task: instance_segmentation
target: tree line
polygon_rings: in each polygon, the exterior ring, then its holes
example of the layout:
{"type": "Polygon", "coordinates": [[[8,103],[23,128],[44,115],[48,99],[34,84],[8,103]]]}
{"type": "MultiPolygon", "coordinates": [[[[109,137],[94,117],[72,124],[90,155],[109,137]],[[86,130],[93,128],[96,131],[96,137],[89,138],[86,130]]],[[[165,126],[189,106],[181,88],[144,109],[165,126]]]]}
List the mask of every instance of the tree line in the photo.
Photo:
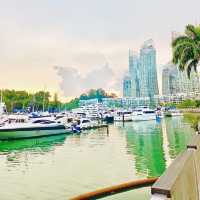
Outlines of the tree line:
{"type": "Polygon", "coordinates": [[[7,110],[8,112],[21,111],[36,111],[47,110],[51,110],[53,111],[58,110],[59,106],[61,106],[62,103],[58,100],[58,97],[56,93],[54,94],[52,102],[51,99],[50,101],[51,96],[49,92],[43,91],[39,91],[33,94],[23,90],[23,91],[10,90],[6,89],[1,91],[2,96],[2,100],[6,105],[7,110]]]}
{"type": "Polygon", "coordinates": [[[86,100],[96,98],[101,102],[103,98],[116,97],[118,97],[113,93],[109,94],[104,90],[100,88],[101,89],[92,89],[76,98],[73,99],[69,102],[65,103],[61,102],[58,98],[58,96],[55,92],[52,99],[50,92],[46,91],[39,91],[35,93],[30,93],[24,90],[22,91],[10,90],[6,89],[1,91],[3,99],[2,99],[5,104],[6,104],[7,110],[8,112],[25,111],[40,111],[45,110],[43,111],[57,112],[63,110],[70,110],[79,106],[79,101],[82,100],[86,100]]]}

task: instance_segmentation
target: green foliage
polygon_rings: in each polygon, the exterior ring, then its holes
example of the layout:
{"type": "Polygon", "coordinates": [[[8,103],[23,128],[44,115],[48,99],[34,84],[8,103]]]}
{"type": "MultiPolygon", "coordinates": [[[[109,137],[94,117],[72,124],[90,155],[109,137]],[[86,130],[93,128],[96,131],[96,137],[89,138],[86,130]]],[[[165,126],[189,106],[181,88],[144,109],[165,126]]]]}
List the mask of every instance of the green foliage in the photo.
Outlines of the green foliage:
{"type": "Polygon", "coordinates": [[[194,128],[197,132],[198,130],[198,123],[200,120],[200,115],[199,114],[189,113],[185,113],[184,116],[184,120],[188,123],[192,124],[192,128],[194,128]]]}
{"type": "Polygon", "coordinates": [[[62,110],[71,110],[75,108],[78,108],[79,106],[79,98],[76,98],[72,100],[68,103],[64,104],[62,108],[64,109],[62,110]]]}
{"type": "Polygon", "coordinates": [[[80,100],[84,100],[93,99],[95,98],[99,100],[100,102],[103,98],[116,97],[117,97],[117,95],[113,93],[110,94],[110,95],[103,90],[104,89],[98,88],[100,89],[95,89],[97,90],[93,89],[90,90],[86,93],[82,94],[79,98],[80,100]]]}
{"type": "Polygon", "coordinates": [[[189,24],[189,25],[186,26],[185,31],[185,35],[180,36],[175,39],[172,43],[173,57],[173,63],[177,65],[181,71],[182,71],[186,70],[189,78],[192,70],[193,68],[195,72],[196,70],[197,72],[197,66],[200,59],[200,26],[194,26],[189,24]]]}
{"type": "Polygon", "coordinates": [[[168,103],[161,104],[161,106],[170,107],[176,107],[177,105],[177,104],[172,102],[168,102],[168,103]]]}
{"type": "Polygon", "coordinates": [[[196,107],[200,107],[200,100],[196,100],[196,107]]]}
{"type": "Polygon", "coordinates": [[[193,108],[197,107],[196,101],[194,100],[186,99],[188,100],[185,100],[177,105],[177,108],[193,108]]]}
{"type": "Polygon", "coordinates": [[[101,102],[103,98],[115,98],[118,96],[114,93],[109,94],[104,91],[106,90],[104,90],[100,88],[101,89],[92,89],[90,90],[86,93],[81,94],[79,98],[76,98],[72,100],[68,103],[67,103],[64,105],[65,109],[70,110],[78,107],[79,105],[79,100],[85,100],[94,99],[98,99],[100,103],[101,102]]]}
{"type": "Polygon", "coordinates": [[[89,99],[96,98],[100,101],[104,98],[109,97],[115,97],[117,96],[113,93],[109,95],[102,89],[96,89],[98,90],[90,89],[86,94],[82,94],[79,98],[76,98],[67,103],[64,104],[59,101],[58,97],[59,96],[55,93],[53,97],[53,101],[50,101],[51,96],[49,92],[39,91],[34,94],[29,93],[26,91],[5,90],[3,90],[3,100],[6,104],[6,105],[8,112],[12,112],[14,108],[15,109],[27,109],[27,107],[33,107],[35,111],[42,110],[46,110],[55,111],[66,110],[64,109],[70,110],[78,107],[79,105],[79,100],[85,100],[89,99]]]}
{"type": "Polygon", "coordinates": [[[50,98],[51,96],[49,92],[39,91],[34,94],[29,93],[26,91],[5,90],[3,90],[3,91],[3,101],[5,102],[8,112],[12,112],[14,108],[15,109],[27,109],[27,107],[31,107],[30,106],[34,108],[34,110],[42,110],[44,105],[44,109],[46,110],[49,108],[55,108],[61,103],[58,99],[57,94],[54,95],[54,100],[50,102],[50,98]]]}

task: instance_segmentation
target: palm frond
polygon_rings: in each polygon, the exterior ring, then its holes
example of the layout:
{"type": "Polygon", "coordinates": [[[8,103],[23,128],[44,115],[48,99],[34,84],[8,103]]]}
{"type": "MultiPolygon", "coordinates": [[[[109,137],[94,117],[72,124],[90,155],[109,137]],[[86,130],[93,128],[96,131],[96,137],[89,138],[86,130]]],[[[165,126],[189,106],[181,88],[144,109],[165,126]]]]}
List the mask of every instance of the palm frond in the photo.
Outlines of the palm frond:
{"type": "Polygon", "coordinates": [[[177,65],[180,71],[184,71],[184,69],[187,73],[188,78],[190,78],[191,71],[194,70],[196,73],[197,71],[197,67],[198,63],[200,60],[200,26],[194,26],[190,24],[188,26],[187,24],[185,31],[185,35],[180,36],[173,40],[172,43],[173,63],[177,65]]]}
{"type": "Polygon", "coordinates": [[[192,39],[187,36],[179,36],[179,37],[173,40],[172,43],[172,47],[174,47],[178,44],[182,43],[183,42],[194,42],[192,39]]]}
{"type": "Polygon", "coordinates": [[[185,51],[189,48],[190,48],[191,52],[186,51],[188,52],[187,53],[189,57],[190,60],[191,55],[193,58],[195,54],[196,57],[196,50],[195,52],[196,46],[196,44],[191,41],[189,42],[185,42],[187,41],[181,42],[180,40],[180,42],[176,44],[177,45],[173,47],[173,63],[176,64],[178,63],[178,60],[180,60],[183,53],[185,51]]]}

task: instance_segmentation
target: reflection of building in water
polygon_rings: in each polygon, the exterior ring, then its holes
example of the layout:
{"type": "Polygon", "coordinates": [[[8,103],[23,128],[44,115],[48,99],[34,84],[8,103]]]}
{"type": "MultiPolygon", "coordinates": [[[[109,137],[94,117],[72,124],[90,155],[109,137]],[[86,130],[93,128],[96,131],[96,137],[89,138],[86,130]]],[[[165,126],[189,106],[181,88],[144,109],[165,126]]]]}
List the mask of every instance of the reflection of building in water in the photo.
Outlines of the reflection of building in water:
{"type": "Polygon", "coordinates": [[[160,176],[164,171],[166,167],[163,148],[163,140],[161,132],[160,125],[155,125],[157,124],[153,121],[148,121],[140,123],[140,122],[134,124],[132,127],[130,126],[126,128],[127,136],[127,144],[129,152],[134,155],[135,161],[135,166],[137,173],[142,174],[148,177],[153,177],[160,176]],[[148,128],[143,128],[146,127],[148,128]]]}
{"type": "Polygon", "coordinates": [[[181,117],[177,117],[175,118],[165,118],[165,120],[161,123],[165,123],[167,134],[168,141],[169,145],[169,153],[171,158],[175,158],[177,155],[179,153],[186,148],[187,143],[189,142],[191,138],[194,131],[190,126],[190,125],[183,123],[183,118],[181,117]]]}
{"type": "Polygon", "coordinates": [[[162,128],[163,140],[163,147],[165,154],[165,158],[167,166],[169,166],[171,164],[172,160],[169,153],[169,145],[167,131],[165,120],[166,119],[162,119],[161,128],[162,128]]]}

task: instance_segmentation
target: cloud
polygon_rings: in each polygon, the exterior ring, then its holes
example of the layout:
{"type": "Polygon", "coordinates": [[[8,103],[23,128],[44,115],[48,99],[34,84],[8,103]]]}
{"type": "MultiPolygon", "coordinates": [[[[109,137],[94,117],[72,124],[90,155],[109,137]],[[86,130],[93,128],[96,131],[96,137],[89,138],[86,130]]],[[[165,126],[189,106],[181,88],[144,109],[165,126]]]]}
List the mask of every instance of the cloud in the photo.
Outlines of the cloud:
{"type": "Polygon", "coordinates": [[[56,66],[55,69],[57,71],[57,75],[61,78],[60,84],[60,88],[65,96],[72,96],[70,97],[78,96],[83,93],[89,90],[89,89],[93,89],[102,88],[109,92],[114,91],[114,90],[118,92],[119,92],[119,87],[121,79],[116,75],[111,67],[107,64],[100,66],[96,68],[94,68],[87,73],[85,75],[78,70],[78,69],[71,67],[64,67],[56,66]]]}

